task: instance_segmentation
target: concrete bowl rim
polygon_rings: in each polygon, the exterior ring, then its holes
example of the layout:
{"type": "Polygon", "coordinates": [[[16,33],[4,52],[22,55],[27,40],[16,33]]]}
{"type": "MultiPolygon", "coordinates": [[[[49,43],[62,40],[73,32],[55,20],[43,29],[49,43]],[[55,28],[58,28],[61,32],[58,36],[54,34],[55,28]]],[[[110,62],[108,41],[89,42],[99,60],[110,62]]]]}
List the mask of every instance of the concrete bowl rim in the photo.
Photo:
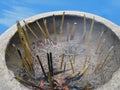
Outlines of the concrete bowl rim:
{"type": "MultiPolygon", "coordinates": [[[[96,15],[84,12],[76,11],[65,11],[67,10],[63,11],[57,11],[49,12],[41,14],[36,15],[28,18],[24,20],[29,23],[36,21],[34,20],[36,20],[50,16],[54,15],[52,14],[57,15],[62,15],[63,13],[64,12],[65,12],[66,15],[79,16],[83,17],[84,15],[85,14],[87,18],[88,18],[92,19],[94,15],[96,21],[101,23],[103,24],[112,30],[116,36],[120,39],[120,33],[119,26],[106,19],[96,15]]],[[[3,61],[4,64],[5,62],[5,51],[7,47],[7,45],[9,42],[9,41],[14,35],[17,31],[17,29],[16,24],[14,25],[4,32],[0,37],[0,41],[4,41],[2,42],[0,42],[0,48],[1,46],[0,51],[1,58],[3,61]],[[8,37],[5,37],[6,36],[8,37]]],[[[23,21],[20,21],[20,22],[22,26],[24,25],[23,21]]],[[[7,68],[7,67],[5,68],[9,71],[7,68]]],[[[16,82],[18,82],[17,80],[16,82]]],[[[113,76],[114,78],[114,75],[113,76]]]]}

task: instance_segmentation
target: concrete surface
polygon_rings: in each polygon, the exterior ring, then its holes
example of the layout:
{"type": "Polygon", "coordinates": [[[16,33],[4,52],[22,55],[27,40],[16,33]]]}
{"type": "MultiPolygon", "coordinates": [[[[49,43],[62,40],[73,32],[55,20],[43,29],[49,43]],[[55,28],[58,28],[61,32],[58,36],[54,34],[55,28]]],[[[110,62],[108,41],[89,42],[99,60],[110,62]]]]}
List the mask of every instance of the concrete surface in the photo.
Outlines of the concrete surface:
{"type": "MultiPolygon", "coordinates": [[[[29,89],[23,85],[18,82],[18,81],[14,79],[14,73],[10,70],[8,70],[8,67],[6,65],[5,51],[7,47],[8,44],[9,46],[9,42],[13,37],[16,33],[17,29],[16,30],[16,25],[15,25],[10,28],[4,33],[0,36],[0,42],[1,40],[0,45],[0,90],[31,90],[29,89]]],[[[97,22],[102,24],[109,28],[114,33],[116,38],[119,40],[120,38],[120,30],[119,26],[118,26],[111,22],[101,17],[91,14],[83,12],[73,11],[65,11],[66,16],[67,15],[71,15],[74,16],[83,17],[84,15],[85,14],[87,18],[92,19],[94,15],[95,18],[95,22],[96,20],[97,22]]],[[[97,90],[120,90],[119,88],[120,86],[120,71],[119,66],[116,72],[115,72],[110,80],[102,86],[96,89],[97,90]]],[[[63,11],[57,11],[55,12],[51,12],[47,13],[34,16],[29,18],[25,20],[26,22],[31,23],[42,18],[44,18],[54,15],[52,14],[57,15],[62,15],[63,11]]],[[[17,45],[17,42],[19,45],[19,40],[15,40],[17,45]]],[[[20,22],[23,27],[24,23],[22,21],[20,22]]],[[[120,51],[120,48],[117,49],[119,49],[120,51]]],[[[112,40],[114,40],[113,38],[112,40]]],[[[119,47],[119,45],[117,46],[119,47]]]]}

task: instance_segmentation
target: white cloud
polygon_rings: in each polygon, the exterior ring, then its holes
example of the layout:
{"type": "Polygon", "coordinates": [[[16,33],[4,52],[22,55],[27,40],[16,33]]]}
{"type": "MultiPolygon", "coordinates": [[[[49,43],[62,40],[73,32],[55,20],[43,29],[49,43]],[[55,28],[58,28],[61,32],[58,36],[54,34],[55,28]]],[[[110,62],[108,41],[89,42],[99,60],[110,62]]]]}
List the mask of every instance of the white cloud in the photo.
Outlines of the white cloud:
{"type": "MultiPolygon", "coordinates": [[[[6,7],[7,5],[7,8],[1,10],[2,14],[1,12],[0,19],[0,24],[5,25],[3,26],[9,27],[17,22],[15,21],[17,20],[21,20],[34,15],[38,12],[40,12],[40,9],[36,8],[34,8],[35,5],[39,6],[41,5],[45,7],[45,6],[48,7],[48,6],[55,7],[59,7],[59,5],[61,6],[65,4],[67,2],[64,2],[64,3],[59,0],[58,1],[54,0],[51,1],[47,0],[39,1],[41,0],[20,0],[22,1],[14,0],[10,0],[10,1],[8,0],[8,3],[5,2],[7,1],[1,1],[1,4],[5,6],[6,7]],[[36,9],[37,10],[33,10],[33,8],[36,9]],[[32,6],[33,4],[33,7],[32,6]]],[[[41,10],[42,12],[42,9],[41,10]]]]}
{"type": "Polygon", "coordinates": [[[13,6],[11,10],[3,10],[2,16],[4,17],[0,17],[0,24],[1,24],[8,27],[16,23],[16,20],[21,20],[26,18],[35,14],[36,13],[32,10],[26,7],[20,6],[13,6]]]}
{"type": "Polygon", "coordinates": [[[38,12],[41,12],[38,9],[37,7],[36,10],[33,10],[34,7],[30,7],[33,5],[33,6],[38,5],[36,6],[40,5],[49,6],[59,7],[59,5],[64,5],[60,0],[56,1],[57,0],[48,1],[50,0],[42,0],[44,1],[36,0],[20,0],[22,1],[14,0],[10,0],[10,1],[8,0],[8,3],[5,2],[7,1],[1,1],[1,4],[5,6],[6,7],[7,5],[7,8],[1,10],[2,14],[1,12],[0,19],[0,24],[6,26],[6,27],[10,27],[12,25],[16,23],[16,20],[21,20],[34,15],[38,12]]]}

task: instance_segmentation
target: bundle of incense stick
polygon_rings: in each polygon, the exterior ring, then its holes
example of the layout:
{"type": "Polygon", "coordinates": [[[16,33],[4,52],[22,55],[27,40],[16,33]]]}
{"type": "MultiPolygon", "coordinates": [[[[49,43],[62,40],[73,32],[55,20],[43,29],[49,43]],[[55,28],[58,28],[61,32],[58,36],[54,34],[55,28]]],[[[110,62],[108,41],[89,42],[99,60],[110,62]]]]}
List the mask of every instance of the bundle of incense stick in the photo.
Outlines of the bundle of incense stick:
{"type": "Polygon", "coordinates": [[[50,52],[51,53],[47,53],[48,65],[50,75],[53,76],[53,67],[52,62],[53,64],[52,57],[52,53],[50,52]]]}
{"type": "Polygon", "coordinates": [[[20,49],[18,48],[13,44],[13,46],[16,50],[19,55],[22,62],[23,66],[24,67],[26,71],[30,78],[31,76],[32,78],[32,75],[30,71],[30,66],[29,65],[21,53],[20,49]]]}
{"type": "Polygon", "coordinates": [[[37,54],[37,58],[41,67],[43,73],[45,78],[48,80],[46,81],[49,81],[51,88],[53,90],[53,78],[54,74],[53,70],[53,66],[52,53],[50,52],[51,53],[47,53],[48,67],[49,73],[48,71],[48,76],[47,76],[44,68],[40,59],[38,55],[37,54]]]}
{"type": "Polygon", "coordinates": [[[48,74],[48,78],[50,85],[51,89],[53,90],[54,86],[53,85],[53,77],[52,79],[53,75],[53,64],[52,57],[52,53],[50,52],[51,53],[47,53],[48,66],[49,71],[48,74]]]}
{"type": "Polygon", "coordinates": [[[24,49],[26,55],[29,61],[30,65],[33,65],[32,55],[31,54],[28,42],[26,38],[23,30],[19,22],[17,22],[17,28],[21,42],[24,49]]]}

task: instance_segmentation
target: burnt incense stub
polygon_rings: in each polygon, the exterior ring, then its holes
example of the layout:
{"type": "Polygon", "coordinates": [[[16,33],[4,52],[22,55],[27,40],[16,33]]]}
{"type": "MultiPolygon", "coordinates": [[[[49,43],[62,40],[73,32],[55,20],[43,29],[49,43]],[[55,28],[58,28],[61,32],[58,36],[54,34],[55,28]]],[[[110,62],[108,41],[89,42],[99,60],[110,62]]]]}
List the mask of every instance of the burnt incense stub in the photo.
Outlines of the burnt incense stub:
{"type": "Polygon", "coordinates": [[[92,18],[89,17],[85,14],[81,16],[77,15],[71,15],[66,12],[62,12],[61,14],[57,15],[53,13],[53,15],[42,17],[29,23],[27,20],[23,21],[24,25],[23,24],[22,26],[20,22],[17,22],[17,31],[14,36],[13,35],[6,49],[6,53],[5,58],[8,69],[12,70],[14,73],[16,81],[17,80],[27,87],[27,88],[35,90],[91,90],[99,88],[110,80],[114,72],[115,72],[119,69],[120,63],[120,40],[112,30],[104,24],[98,21],[94,15],[92,18]]]}

